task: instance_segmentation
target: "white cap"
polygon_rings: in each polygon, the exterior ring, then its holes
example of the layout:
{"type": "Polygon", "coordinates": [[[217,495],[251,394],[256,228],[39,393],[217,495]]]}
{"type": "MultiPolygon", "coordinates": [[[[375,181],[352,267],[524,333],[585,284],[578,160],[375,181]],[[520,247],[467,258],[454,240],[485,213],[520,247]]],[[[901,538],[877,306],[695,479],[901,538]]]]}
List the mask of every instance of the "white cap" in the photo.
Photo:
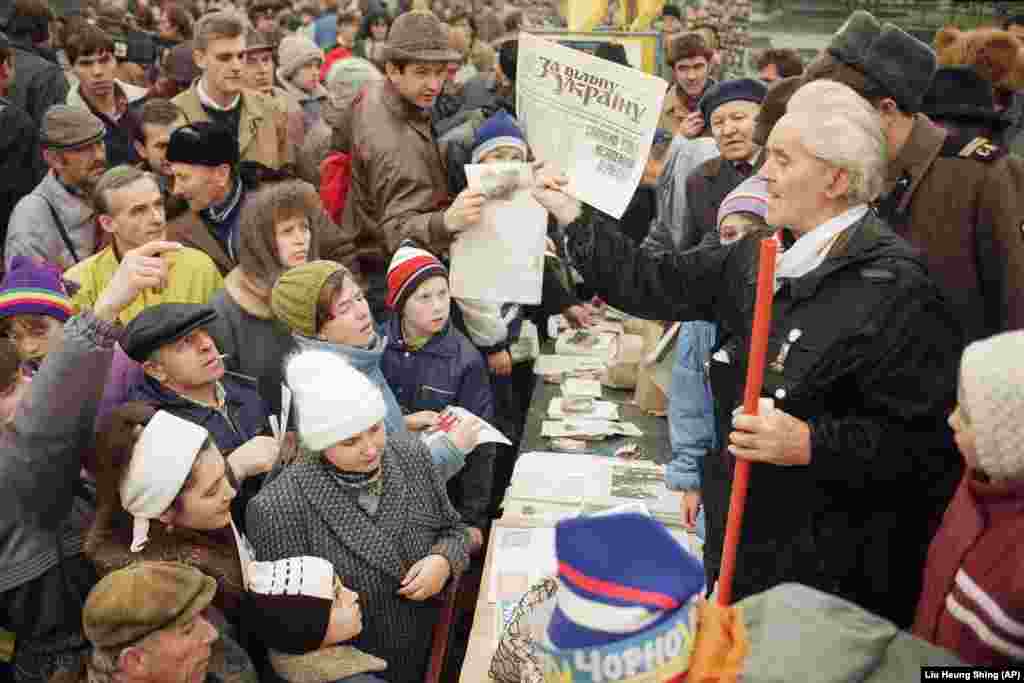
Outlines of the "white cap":
{"type": "Polygon", "coordinates": [[[169,508],[181,490],[203,445],[210,436],[205,428],[164,411],[158,411],[147,424],[133,450],[132,458],[120,488],[121,501],[124,508],[134,519],[131,553],[142,551],[148,539],[149,521],[157,518],[169,508]]]}
{"type": "Polygon", "coordinates": [[[304,444],[313,451],[321,451],[362,432],[384,420],[387,408],[381,392],[362,372],[354,368],[338,354],[323,350],[301,351],[287,362],[286,381],[293,394],[293,400],[297,413],[299,434],[304,444]]]}

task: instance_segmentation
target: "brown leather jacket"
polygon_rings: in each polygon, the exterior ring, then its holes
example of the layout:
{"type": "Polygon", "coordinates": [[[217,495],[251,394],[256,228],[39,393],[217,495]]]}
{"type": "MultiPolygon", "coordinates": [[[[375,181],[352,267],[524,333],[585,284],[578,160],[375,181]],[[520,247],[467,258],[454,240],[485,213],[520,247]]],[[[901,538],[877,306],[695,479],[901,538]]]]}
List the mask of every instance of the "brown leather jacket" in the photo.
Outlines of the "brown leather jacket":
{"type": "Polygon", "coordinates": [[[364,273],[385,272],[390,258],[404,239],[411,239],[436,254],[444,252],[452,241],[444,226],[443,213],[450,203],[443,151],[432,134],[429,114],[406,102],[388,80],[370,84],[354,102],[344,150],[352,153],[352,172],[351,185],[342,218],[342,234],[354,236],[356,265],[364,273]]]}

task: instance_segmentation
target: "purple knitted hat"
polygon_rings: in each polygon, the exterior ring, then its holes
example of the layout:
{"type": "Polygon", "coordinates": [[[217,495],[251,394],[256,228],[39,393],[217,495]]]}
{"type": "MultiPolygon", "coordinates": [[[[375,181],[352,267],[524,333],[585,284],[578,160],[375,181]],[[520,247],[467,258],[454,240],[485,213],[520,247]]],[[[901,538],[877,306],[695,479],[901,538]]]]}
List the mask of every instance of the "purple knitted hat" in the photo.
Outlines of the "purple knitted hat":
{"type": "Polygon", "coordinates": [[[742,212],[751,213],[764,219],[767,211],[767,186],[765,180],[757,175],[752,175],[731,191],[721,203],[716,223],[720,227],[724,219],[733,213],[742,212]]]}
{"type": "Polygon", "coordinates": [[[35,263],[29,257],[17,256],[12,258],[11,267],[0,283],[0,319],[23,314],[38,314],[52,317],[63,323],[70,317],[73,311],[73,305],[59,270],[52,265],[35,263]]]}

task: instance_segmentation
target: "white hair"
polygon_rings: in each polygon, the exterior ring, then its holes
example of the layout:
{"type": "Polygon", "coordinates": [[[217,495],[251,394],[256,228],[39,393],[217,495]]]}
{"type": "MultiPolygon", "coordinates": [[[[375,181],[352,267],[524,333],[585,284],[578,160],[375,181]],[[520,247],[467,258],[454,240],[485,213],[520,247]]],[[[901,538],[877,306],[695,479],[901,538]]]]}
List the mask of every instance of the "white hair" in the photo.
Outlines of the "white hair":
{"type": "Polygon", "coordinates": [[[797,125],[803,144],[811,154],[832,166],[848,172],[850,186],[847,198],[854,203],[869,203],[881,194],[885,178],[886,158],[886,141],[878,114],[871,104],[846,85],[825,79],[813,81],[799,88],[788,101],[785,119],[797,125]]]}

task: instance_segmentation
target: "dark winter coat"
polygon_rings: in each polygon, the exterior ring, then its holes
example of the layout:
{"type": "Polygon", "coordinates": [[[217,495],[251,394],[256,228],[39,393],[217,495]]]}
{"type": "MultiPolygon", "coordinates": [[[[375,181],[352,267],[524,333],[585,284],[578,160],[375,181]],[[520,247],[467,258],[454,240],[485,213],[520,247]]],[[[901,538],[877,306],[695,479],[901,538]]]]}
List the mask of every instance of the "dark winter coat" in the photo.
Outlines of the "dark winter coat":
{"type": "Polygon", "coordinates": [[[226,456],[253,437],[266,433],[268,429],[268,410],[254,387],[241,380],[226,375],[221,381],[225,398],[223,411],[198,404],[165,387],[148,375],[144,381],[129,390],[128,400],[148,402],[174,415],[207,429],[222,454],[226,456]]]}
{"type": "MultiPolygon", "coordinates": [[[[489,422],[494,419],[494,402],[487,366],[480,352],[465,335],[449,325],[446,330],[436,335],[422,348],[414,352],[406,348],[399,320],[396,315],[387,325],[388,344],[381,363],[383,374],[406,415],[425,410],[440,411],[450,405],[459,406],[489,422]]],[[[493,482],[493,451],[489,445],[479,446],[467,457],[466,467],[449,482],[449,493],[456,508],[468,524],[480,528],[487,527],[487,513],[493,482]]]]}
{"type": "Polygon", "coordinates": [[[433,553],[447,558],[453,575],[458,577],[468,564],[468,534],[445,494],[443,484],[424,444],[417,439],[389,434],[382,461],[383,488],[377,513],[371,517],[358,504],[357,497],[343,486],[333,472],[335,466],[321,457],[306,457],[287,468],[254,499],[248,509],[249,538],[259,562],[306,555],[330,560],[343,584],[360,595],[363,629],[350,645],[388,661],[388,670],[379,674],[389,682],[407,683],[423,679],[432,642],[432,630],[440,611],[436,598],[418,603],[396,595],[403,578],[414,563],[433,553]]]}
{"type": "MultiPolygon", "coordinates": [[[[803,468],[753,464],[734,585],[735,597],[741,598],[785,581],[796,580],[849,599],[904,626],[911,620],[930,533],[959,480],[961,463],[945,420],[955,401],[958,361],[964,343],[960,326],[925,269],[921,256],[871,212],[844,232],[822,265],[801,278],[786,281],[775,296],[763,394],[774,399],[778,408],[806,422],[810,428],[811,462],[803,468]]],[[[758,242],[753,236],[734,244],[654,257],[631,246],[613,219],[588,208],[569,229],[569,254],[585,279],[613,306],[647,317],[670,320],[707,320],[718,323],[732,362],[712,363],[710,372],[719,426],[719,444],[728,444],[732,409],[741,404],[756,289],[758,242]]],[[[712,576],[720,563],[732,474],[732,458],[725,455],[704,457],[702,477],[708,528],[704,562],[712,576]]]]}
{"type": "Polygon", "coordinates": [[[5,243],[8,222],[14,207],[21,198],[32,190],[45,175],[45,169],[39,153],[38,126],[24,110],[4,98],[0,98],[0,178],[4,179],[0,184],[0,243],[5,243]]]}
{"type": "Polygon", "coordinates": [[[60,65],[54,61],[50,61],[42,57],[30,46],[11,41],[15,57],[15,78],[7,93],[12,102],[27,112],[38,128],[47,109],[53,105],[65,103],[69,90],[69,84],[60,65]]]}

